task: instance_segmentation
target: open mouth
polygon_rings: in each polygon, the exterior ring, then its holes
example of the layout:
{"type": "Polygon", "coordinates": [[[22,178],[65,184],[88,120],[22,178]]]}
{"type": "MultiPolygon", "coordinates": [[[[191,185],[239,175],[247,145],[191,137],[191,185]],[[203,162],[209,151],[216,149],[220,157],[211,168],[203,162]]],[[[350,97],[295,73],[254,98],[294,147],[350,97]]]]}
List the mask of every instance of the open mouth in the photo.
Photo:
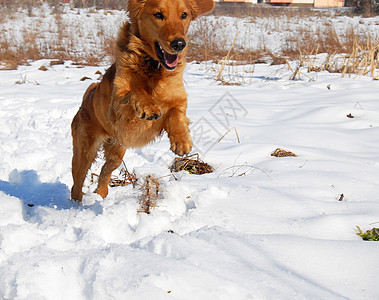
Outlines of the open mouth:
{"type": "Polygon", "coordinates": [[[173,70],[177,67],[178,63],[178,54],[172,54],[165,52],[158,42],[155,42],[155,46],[157,54],[158,57],[161,64],[168,70],[173,70]]]}

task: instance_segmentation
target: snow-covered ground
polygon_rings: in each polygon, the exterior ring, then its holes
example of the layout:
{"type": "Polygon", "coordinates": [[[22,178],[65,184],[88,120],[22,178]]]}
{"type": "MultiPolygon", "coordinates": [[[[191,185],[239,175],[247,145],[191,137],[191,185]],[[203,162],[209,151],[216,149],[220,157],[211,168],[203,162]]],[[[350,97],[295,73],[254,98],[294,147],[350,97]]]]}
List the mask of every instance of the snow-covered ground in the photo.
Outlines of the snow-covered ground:
{"type": "MultiPolygon", "coordinates": [[[[49,66],[49,61],[37,61],[16,70],[0,71],[0,299],[301,299],[379,299],[379,243],[365,242],[357,235],[357,224],[365,231],[379,225],[379,82],[367,77],[341,78],[339,74],[319,73],[302,74],[297,82],[288,80],[291,74],[280,66],[256,65],[252,73],[244,73],[246,85],[240,86],[219,86],[212,79],[207,64],[189,64],[185,73],[189,102],[188,114],[192,122],[191,129],[196,152],[216,169],[214,173],[200,176],[182,172],[176,175],[178,181],[169,175],[168,165],[174,157],[169,151],[167,135],[143,149],[127,151],[124,160],[130,172],[133,168],[140,179],[149,174],[160,178],[161,193],[158,207],[149,215],[137,212],[140,190],[131,186],[112,188],[104,201],[90,191],[95,190],[88,177],[83,206],[69,201],[69,190],[72,184],[70,169],[72,151],[70,131],[70,123],[80,104],[82,95],[91,80],[79,81],[84,75],[97,81],[97,67],[78,68],[69,63],[49,67],[47,71],[37,70],[42,65],[49,66]],[[298,157],[277,158],[270,155],[278,147],[293,151],[298,157]]],[[[100,157],[89,172],[98,173],[102,162],[100,157]]]]}
{"type": "MultiPolygon", "coordinates": [[[[90,173],[98,174],[102,163],[101,155],[90,170],[85,189],[87,193],[81,206],[70,201],[72,150],[70,124],[80,105],[82,96],[89,83],[99,79],[98,70],[104,73],[105,67],[78,67],[68,62],[50,67],[50,61],[40,60],[14,70],[0,72],[0,299],[264,299],[379,299],[379,243],[361,241],[356,225],[365,230],[379,226],[379,82],[363,76],[344,76],[325,72],[308,73],[302,68],[294,81],[289,79],[296,67],[265,65],[224,67],[224,79],[242,86],[221,86],[212,80],[219,67],[208,63],[188,64],[185,74],[192,137],[195,143],[193,151],[215,168],[215,173],[198,176],[182,172],[171,177],[168,167],[174,158],[166,135],[143,149],[127,150],[124,160],[128,169],[135,171],[141,182],[147,174],[159,178],[161,191],[158,206],[150,215],[138,213],[140,190],[131,186],[112,188],[105,200],[92,193],[95,187],[90,180],[90,173]],[[294,152],[298,157],[277,158],[270,155],[278,147],[294,152]],[[48,71],[38,70],[41,65],[48,66],[48,71]],[[85,76],[92,80],[79,81],[85,76]]],[[[227,50],[238,32],[236,45],[248,49],[266,49],[275,53],[287,48],[305,31],[315,35],[332,30],[342,35],[352,29],[356,35],[378,36],[379,18],[312,16],[247,18],[213,17],[200,18],[192,24],[190,35],[196,39],[205,27],[227,50]]],[[[68,53],[74,49],[79,55],[97,55],[103,46],[117,34],[117,28],[126,17],[126,12],[78,10],[55,14],[46,6],[33,10],[31,18],[24,9],[12,15],[1,14],[2,37],[22,46],[30,37],[41,50],[51,51],[49,44],[59,40],[68,53]]]]}

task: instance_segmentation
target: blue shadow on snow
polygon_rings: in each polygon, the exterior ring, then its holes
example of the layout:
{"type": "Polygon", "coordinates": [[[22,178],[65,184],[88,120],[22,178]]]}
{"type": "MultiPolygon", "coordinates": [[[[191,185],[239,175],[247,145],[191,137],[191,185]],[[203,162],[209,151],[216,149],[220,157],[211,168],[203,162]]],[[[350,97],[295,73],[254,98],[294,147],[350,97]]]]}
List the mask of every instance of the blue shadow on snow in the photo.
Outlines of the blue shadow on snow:
{"type": "Polygon", "coordinates": [[[2,191],[6,194],[16,197],[23,200],[24,204],[30,206],[42,206],[60,209],[68,209],[73,206],[70,200],[70,192],[68,187],[64,184],[59,182],[53,183],[42,183],[35,170],[25,170],[20,172],[17,170],[13,170],[9,175],[9,182],[3,181],[0,180],[0,191],[2,191]]]}

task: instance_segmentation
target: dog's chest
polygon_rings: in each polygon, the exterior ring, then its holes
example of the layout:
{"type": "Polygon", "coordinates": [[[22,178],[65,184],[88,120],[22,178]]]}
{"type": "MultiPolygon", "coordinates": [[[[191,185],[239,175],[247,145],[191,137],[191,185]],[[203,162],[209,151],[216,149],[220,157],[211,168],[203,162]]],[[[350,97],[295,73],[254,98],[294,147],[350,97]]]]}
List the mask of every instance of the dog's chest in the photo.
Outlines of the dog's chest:
{"type": "Polygon", "coordinates": [[[150,94],[155,102],[159,105],[164,106],[168,105],[168,108],[174,104],[172,103],[186,98],[187,95],[183,83],[182,76],[173,76],[154,81],[148,83],[148,87],[150,94]]]}

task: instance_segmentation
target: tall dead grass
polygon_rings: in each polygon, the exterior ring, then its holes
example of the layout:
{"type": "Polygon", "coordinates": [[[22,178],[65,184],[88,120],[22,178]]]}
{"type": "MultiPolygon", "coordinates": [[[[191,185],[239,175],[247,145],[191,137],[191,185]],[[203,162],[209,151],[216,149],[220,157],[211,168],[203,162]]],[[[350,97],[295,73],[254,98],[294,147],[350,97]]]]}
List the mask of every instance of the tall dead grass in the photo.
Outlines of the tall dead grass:
{"type": "Polygon", "coordinates": [[[188,56],[192,60],[210,60],[217,61],[224,58],[228,54],[229,60],[251,63],[261,62],[284,61],[290,59],[298,59],[302,52],[310,53],[317,48],[319,53],[349,53],[356,40],[363,43],[372,38],[368,33],[357,32],[352,23],[342,30],[337,30],[330,20],[334,15],[329,12],[306,9],[264,8],[258,7],[245,13],[245,25],[242,29],[236,24],[231,23],[230,19],[220,18],[204,18],[194,23],[190,32],[190,39],[191,45],[188,56]],[[267,46],[269,37],[279,33],[283,44],[275,52],[267,46]],[[238,32],[238,39],[233,41],[234,36],[229,32],[238,32]]]}
{"type": "MultiPolygon", "coordinates": [[[[219,64],[215,71],[217,76],[224,85],[232,81],[241,83],[238,65],[253,65],[257,63],[283,64],[292,60],[299,60],[301,66],[307,66],[309,70],[316,69],[312,56],[325,52],[328,58],[324,63],[324,69],[331,71],[333,69],[346,75],[356,68],[363,74],[372,76],[377,68],[376,41],[374,36],[357,31],[352,25],[343,30],[337,30],[330,19],[333,15],[329,12],[306,9],[267,8],[262,6],[248,6],[229,6],[228,11],[223,7],[216,7],[213,17],[201,18],[192,23],[189,34],[188,61],[212,61],[219,64]],[[281,45],[275,52],[268,47],[270,35],[280,33],[281,45]],[[241,20],[222,17],[231,14],[243,18],[245,25],[241,26],[241,20]],[[342,55],[347,58],[344,64],[333,62],[342,55]],[[361,57],[361,53],[369,53],[365,59],[361,57]],[[362,67],[366,62],[368,67],[362,67]],[[239,34],[229,34],[234,32],[239,34]]],[[[77,10],[77,18],[66,18],[67,6],[49,10],[44,7],[33,6],[30,19],[33,25],[21,24],[19,19],[25,18],[25,14],[29,15],[29,10],[11,5],[12,9],[5,7],[0,8],[0,24],[4,25],[0,32],[0,68],[14,68],[31,60],[50,59],[70,60],[77,64],[96,65],[110,62],[113,58],[115,39],[117,29],[126,16],[120,15],[120,19],[111,18],[114,30],[109,30],[109,25],[104,21],[83,23],[83,17],[87,20],[94,17],[95,10],[77,10]],[[88,30],[88,23],[93,27],[88,30]]],[[[107,14],[113,14],[112,10],[103,12],[103,20],[107,14]]]]}
{"type": "Polygon", "coordinates": [[[292,79],[297,79],[304,66],[310,71],[324,70],[335,73],[340,73],[344,76],[355,74],[374,77],[378,68],[378,37],[372,32],[355,29],[353,21],[341,30],[340,25],[330,21],[330,12],[325,15],[320,11],[314,12],[306,9],[294,10],[281,10],[289,15],[278,15],[279,9],[270,9],[266,10],[260,9],[254,13],[254,17],[246,17],[246,22],[250,25],[244,27],[242,32],[237,25],[230,24],[230,19],[220,18],[207,18],[197,23],[191,32],[190,37],[195,45],[189,55],[192,60],[203,60],[215,62],[217,67],[211,66],[215,81],[223,85],[239,85],[245,83],[245,73],[253,73],[255,68],[248,69],[239,67],[239,65],[253,65],[257,63],[283,64],[288,66],[293,73],[292,79]],[[281,50],[274,52],[267,46],[269,37],[273,33],[282,39],[281,50]],[[299,61],[298,67],[293,71],[288,61],[299,61]],[[232,41],[231,34],[225,35],[227,31],[238,32],[232,41]],[[324,54],[325,60],[320,63],[319,54],[324,54]],[[251,36],[255,36],[255,43],[250,41],[251,36]],[[264,22],[259,18],[270,19],[264,22]],[[229,36],[229,40],[225,37],[229,36]]]}
{"type": "Polygon", "coordinates": [[[368,37],[367,40],[363,41],[356,38],[348,51],[341,53],[336,52],[327,55],[324,59],[320,59],[318,49],[310,52],[302,52],[299,57],[300,66],[307,68],[307,72],[314,72],[327,71],[331,73],[341,73],[342,77],[354,75],[358,75],[369,76],[375,79],[379,79],[377,75],[377,71],[379,68],[379,40],[368,37]]]}
{"type": "MultiPolygon", "coordinates": [[[[91,19],[96,17],[88,11],[78,11],[77,15],[71,11],[72,18],[63,15],[67,12],[67,8],[54,9],[36,6],[33,10],[33,17],[26,17],[27,10],[21,6],[16,9],[11,4],[10,8],[4,7],[0,8],[0,24],[2,24],[2,29],[0,29],[0,69],[15,69],[19,65],[26,64],[30,61],[41,59],[49,59],[72,60],[75,64],[90,65],[98,65],[112,60],[114,53],[114,42],[117,30],[109,30],[109,25],[105,22],[95,22],[90,23],[92,28],[83,25],[82,18],[91,19]]],[[[122,21],[120,13],[120,18],[111,18],[117,21],[113,28],[118,28],[122,21]]],[[[104,18],[108,13],[113,14],[111,12],[104,11],[104,18]]]]}

